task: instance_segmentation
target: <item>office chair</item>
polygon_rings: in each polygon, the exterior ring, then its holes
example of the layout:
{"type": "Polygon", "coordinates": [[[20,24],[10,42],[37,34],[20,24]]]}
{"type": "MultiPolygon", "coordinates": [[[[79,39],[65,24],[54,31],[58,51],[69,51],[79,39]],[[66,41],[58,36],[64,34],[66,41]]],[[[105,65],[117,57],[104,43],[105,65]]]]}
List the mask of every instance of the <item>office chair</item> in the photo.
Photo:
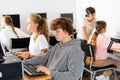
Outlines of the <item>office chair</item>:
{"type": "Polygon", "coordinates": [[[49,41],[50,45],[50,46],[54,46],[55,44],[59,42],[59,41],[56,40],[55,36],[51,35],[50,38],[50,43],[49,41]]]}
{"type": "Polygon", "coordinates": [[[115,80],[117,80],[116,72],[115,68],[116,70],[116,66],[113,64],[107,66],[101,67],[96,67],[92,66],[93,61],[94,57],[94,55],[92,45],[85,43],[81,43],[81,47],[85,54],[85,59],[88,57],[90,57],[90,62],[88,66],[85,62],[85,65],[84,70],[88,71],[90,73],[90,77],[91,79],[89,80],[94,80],[95,76],[96,73],[100,71],[111,70],[114,72],[115,80]]]}
{"type": "Polygon", "coordinates": [[[29,45],[30,37],[25,37],[27,38],[11,38],[11,50],[18,49],[24,49],[24,48],[28,49],[29,45]]]}

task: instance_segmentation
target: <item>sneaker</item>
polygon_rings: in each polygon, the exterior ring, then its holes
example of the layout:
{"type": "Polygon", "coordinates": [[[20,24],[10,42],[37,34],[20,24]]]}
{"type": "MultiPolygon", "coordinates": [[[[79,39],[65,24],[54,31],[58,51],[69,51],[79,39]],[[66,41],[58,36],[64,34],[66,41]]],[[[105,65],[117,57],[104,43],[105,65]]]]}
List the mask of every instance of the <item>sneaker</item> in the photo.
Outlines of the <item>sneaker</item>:
{"type": "Polygon", "coordinates": [[[96,76],[96,80],[103,80],[104,76],[105,75],[98,75],[100,76],[96,76]]]}
{"type": "Polygon", "coordinates": [[[109,76],[99,75],[101,76],[96,76],[96,80],[109,80],[109,76]]]}
{"type": "Polygon", "coordinates": [[[109,80],[109,76],[106,76],[106,80],[109,80]]]}

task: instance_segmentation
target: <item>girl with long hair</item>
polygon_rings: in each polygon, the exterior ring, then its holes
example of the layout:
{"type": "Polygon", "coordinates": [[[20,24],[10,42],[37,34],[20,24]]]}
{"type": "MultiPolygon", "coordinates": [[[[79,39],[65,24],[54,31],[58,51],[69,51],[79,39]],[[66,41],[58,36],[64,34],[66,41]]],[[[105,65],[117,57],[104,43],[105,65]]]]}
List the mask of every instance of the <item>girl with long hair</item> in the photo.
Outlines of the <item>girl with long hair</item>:
{"type": "Polygon", "coordinates": [[[29,51],[30,52],[17,52],[16,55],[23,58],[31,58],[47,52],[49,47],[49,33],[46,19],[41,17],[40,15],[36,14],[31,14],[28,18],[27,22],[27,26],[28,32],[29,30],[32,34],[30,38],[29,51]]]}
{"type": "MultiPolygon", "coordinates": [[[[95,28],[96,30],[93,35],[91,39],[90,40],[90,44],[92,44],[94,52],[94,57],[95,55],[93,66],[100,67],[106,66],[111,64],[115,64],[118,69],[120,69],[120,61],[115,60],[109,57],[108,58],[107,48],[110,43],[111,39],[105,35],[104,34],[106,31],[106,27],[107,25],[105,21],[97,21],[96,24],[95,28]]],[[[117,50],[115,49],[119,50],[118,49],[120,50],[120,43],[116,43],[114,42],[111,48],[111,50],[117,50]]],[[[110,77],[108,76],[113,72],[109,71],[105,71],[102,76],[101,74],[98,78],[97,76],[97,79],[102,77],[106,78],[110,77]]]]}
{"type": "Polygon", "coordinates": [[[3,28],[2,29],[0,33],[0,40],[1,42],[7,50],[10,50],[11,49],[10,45],[11,47],[10,39],[13,38],[21,38],[28,37],[30,36],[18,28],[14,26],[12,18],[9,16],[3,16],[3,18],[1,20],[1,24],[3,28]]]}

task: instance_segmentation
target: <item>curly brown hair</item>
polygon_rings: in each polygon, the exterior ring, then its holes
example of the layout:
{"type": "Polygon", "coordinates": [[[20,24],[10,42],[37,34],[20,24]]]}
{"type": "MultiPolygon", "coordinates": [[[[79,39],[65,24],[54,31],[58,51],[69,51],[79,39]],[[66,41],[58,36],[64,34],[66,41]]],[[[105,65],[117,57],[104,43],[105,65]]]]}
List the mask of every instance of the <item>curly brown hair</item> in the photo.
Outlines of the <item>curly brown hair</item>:
{"type": "Polygon", "coordinates": [[[59,18],[57,18],[52,21],[51,24],[50,28],[51,30],[55,30],[59,28],[62,28],[60,29],[64,30],[70,34],[68,35],[72,35],[74,30],[73,25],[73,23],[71,19],[63,17],[59,18]]]}

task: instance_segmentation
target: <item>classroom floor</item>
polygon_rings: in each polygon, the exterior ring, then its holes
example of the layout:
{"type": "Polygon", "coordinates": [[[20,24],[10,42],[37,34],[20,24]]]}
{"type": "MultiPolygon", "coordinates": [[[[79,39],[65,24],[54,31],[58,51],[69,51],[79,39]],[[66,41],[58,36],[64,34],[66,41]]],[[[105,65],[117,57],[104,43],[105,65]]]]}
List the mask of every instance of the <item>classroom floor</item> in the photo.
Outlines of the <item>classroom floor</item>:
{"type": "MultiPolygon", "coordinates": [[[[87,72],[85,72],[83,76],[83,79],[81,80],[90,80],[90,74],[87,72]]],[[[120,72],[117,71],[116,74],[117,72],[117,77],[118,79],[116,80],[120,80],[120,72]]],[[[110,80],[114,80],[114,75],[113,73],[110,77],[110,80]]],[[[95,75],[99,75],[103,72],[99,72],[95,75]]]]}

